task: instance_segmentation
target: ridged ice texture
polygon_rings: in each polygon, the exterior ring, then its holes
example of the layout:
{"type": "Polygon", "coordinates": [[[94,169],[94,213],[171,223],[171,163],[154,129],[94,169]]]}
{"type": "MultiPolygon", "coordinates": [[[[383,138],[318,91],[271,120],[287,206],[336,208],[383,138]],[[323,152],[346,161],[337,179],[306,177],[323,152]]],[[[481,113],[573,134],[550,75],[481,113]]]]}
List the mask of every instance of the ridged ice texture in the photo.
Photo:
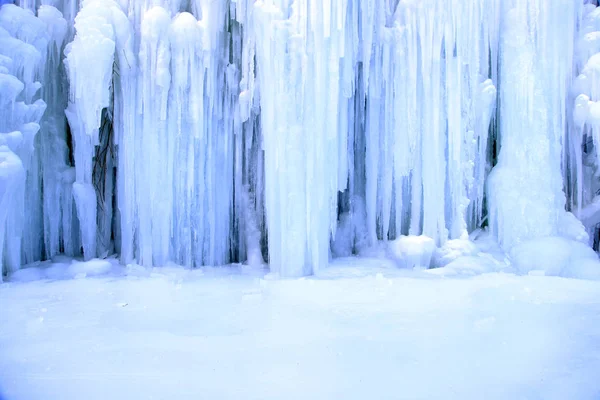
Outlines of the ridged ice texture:
{"type": "Polygon", "coordinates": [[[500,67],[501,72],[499,120],[500,134],[500,151],[498,163],[493,170],[488,181],[488,188],[490,211],[490,228],[504,248],[508,249],[522,241],[533,238],[558,235],[561,221],[564,214],[565,195],[562,189],[561,155],[567,123],[566,102],[572,74],[573,47],[575,42],[576,26],[582,3],[566,0],[553,2],[552,7],[542,0],[519,1],[503,1],[501,22],[500,67]]]}

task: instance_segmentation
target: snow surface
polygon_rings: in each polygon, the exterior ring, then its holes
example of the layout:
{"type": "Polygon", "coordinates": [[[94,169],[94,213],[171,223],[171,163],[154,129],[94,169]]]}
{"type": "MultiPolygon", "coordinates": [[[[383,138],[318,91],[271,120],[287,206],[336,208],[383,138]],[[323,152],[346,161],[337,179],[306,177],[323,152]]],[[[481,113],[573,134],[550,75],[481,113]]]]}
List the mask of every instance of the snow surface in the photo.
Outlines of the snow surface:
{"type": "Polygon", "coordinates": [[[56,262],[23,268],[0,288],[0,395],[7,399],[301,399],[495,399],[594,400],[600,397],[600,282],[538,276],[517,276],[499,271],[467,278],[463,273],[450,278],[423,271],[415,272],[397,268],[393,261],[369,258],[338,259],[315,277],[292,280],[272,280],[260,269],[236,266],[201,271],[178,268],[121,267],[105,261],[76,262],[60,257],[56,262]]]}

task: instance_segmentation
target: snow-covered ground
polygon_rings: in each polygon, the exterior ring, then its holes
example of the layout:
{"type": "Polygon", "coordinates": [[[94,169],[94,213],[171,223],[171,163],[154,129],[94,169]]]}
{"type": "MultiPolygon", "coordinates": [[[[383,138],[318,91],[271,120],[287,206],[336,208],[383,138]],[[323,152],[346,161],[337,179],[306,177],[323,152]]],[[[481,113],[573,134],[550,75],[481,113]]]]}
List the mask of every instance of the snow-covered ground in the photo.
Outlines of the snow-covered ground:
{"type": "Polygon", "coordinates": [[[261,270],[234,267],[193,271],[171,267],[157,268],[119,267],[100,261],[78,264],[62,263],[21,270],[0,288],[0,393],[7,399],[345,399],[493,399],[596,400],[600,398],[600,282],[540,276],[521,276],[500,272],[469,276],[403,270],[382,259],[357,258],[337,260],[317,277],[292,280],[272,280],[261,270]]]}

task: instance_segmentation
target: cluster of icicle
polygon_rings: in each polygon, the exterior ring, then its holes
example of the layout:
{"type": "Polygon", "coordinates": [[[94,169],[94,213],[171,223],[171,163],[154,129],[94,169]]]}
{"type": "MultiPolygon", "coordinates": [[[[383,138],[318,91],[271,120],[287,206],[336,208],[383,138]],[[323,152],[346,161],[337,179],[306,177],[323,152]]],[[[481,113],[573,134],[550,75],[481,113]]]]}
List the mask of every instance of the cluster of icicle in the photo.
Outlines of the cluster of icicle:
{"type": "Polygon", "coordinates": [[[495,89],[489,77],[497,75],[489,66],[496,64],[498,35],[498,1],[408,2],[368,1],[313,1],[307,0],[285,7],[286,2],[258,1],[255,6],[257,64],[260,86],[261,120],[265,152],[266,196],[270,259],[286,270],[286,275],[312,272],[327,262],[330,234],[334,237],[334,250],[340,255],[346,255],[360,247],[404,234],[431,236],[439,245],[449,238],[463,237],[481,222],[486,167],[488,129],[495,101],[495,89]],[[338,195],[341,191],[343,199],[338,210],[338,195]],[[341,216],[338,233],[338,212],[341,216]]]}
{"type": "MultiPolygon", "coordinates": [[[[312,274],[327,264],[331,255],[346,256],[374,244],[403,235],[427,235],[439,246],[449,239],[467,238],[469,232],[481,226],[490,211],[490,226],[506,249],[522,239],[557,233],[566,198],[562,189],[563,148],[569,117],[566,113],[567,90],[573,77],[574,44],[584,4],[571,0],[556,0],[551,7],[541,0],[189,0],[124,1],[84,0],[74,21],[73,41],[64,48],[64,73],[56,53],[43,60],[55,80],[44,76],[53,109],[46,118],[57,118],[45,136],[55,144],[40,143],[34,152],[44,176],[19,187],[38,199],[25,204],[37,220],[25,224],[23,262],[81,249],[85,259],[119,252],[122,262],[161,266],[169,262],[189,266],[216,265],[236,261],[260,263],[267,254],[271,270],[285,277],[312,274]],[[65,121],[58,117],[62,106],[72,135],[73,168],[68,168],[65,121]],[[493,142],[501,147],[497,172],[488,180],[495,153],[493,142]],[[68,100],[61,82],[62,73],[68,78],[68,100]],[[47,153],[51,144],[60,148],[60,152],[47,153]]],[[[75,1],[55,5],[72,18],[75,1]]],[[[38,4],[23,1],[22,6],[36,11],[38,4]]],[[[59,40],[42,48],[61,49],[59,40]]]]}
{"type": "MultiPolygon", "coordinates": [[[[237,106],[239,93],[239,67],[229,59],[241,60],[240,26],[231,25],[226,30],[227,1],[201,1],[188,5],[193,13],[181,11],[185,6],[176,2],[147,7],[141,2],[132,3],[125,9],[111,0],[87,0],[75,20],[76,37],[65,50],[70,92],[67,114],[73,134],[76,176],[73,192],[78,211],[84,257],[92,257],[109,252],[113,237],[124,264],[134,260],[143,265],[163,265],[169,261],[188,266],[226,264],[240,247],[233,231],[250,232],[254,227],[233,227],[241,221],[251,222],[248,217],[251,164],[257,164],[250,154],[254,139],[253,124],[242,125],[237,106]],[[113,131],[110,139],[100,126],[107,121],[102,110],[109,110],[113,131]],[[95,174],[95,163],[101,163],[106,173],[100,186],[95,174]],[[114,195],[118,212],[117,229],[112,228],[113,213],[112,200],[114,195]],[[98,154],[98,148],[107,146],[111,155],[98,154]]],[[[244,245],[260,249],[259,239],[243,240],[244,245]]]]}
{"type": "Polygon", "coordinates": [[[4,272],[14,271],[24,263],[31,262],[62,252],[73,255],[78,252],[76,225],[73,216],[68,148],[64,120],[64,106],[60,102],[64,85],[57,71],[61,62],[61,49],[67,30],[67,23],[55,7],[45,5],[37,8],[37,18],[31,11],[9,4],[0,8],[0,258],[4,272]]]}

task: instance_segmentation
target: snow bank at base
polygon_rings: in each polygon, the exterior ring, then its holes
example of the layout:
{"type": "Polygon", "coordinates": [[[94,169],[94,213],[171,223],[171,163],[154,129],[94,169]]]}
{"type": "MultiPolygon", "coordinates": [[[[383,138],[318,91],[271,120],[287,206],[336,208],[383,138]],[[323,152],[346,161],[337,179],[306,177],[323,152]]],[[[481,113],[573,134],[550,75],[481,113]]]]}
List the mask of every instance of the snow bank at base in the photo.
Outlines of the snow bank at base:
{"type": "Polygon", "coordinates": [[[473,256],[480,252],[477,246],[472,241],[465,239],[455,239],[448,241],[443,245],[435,250],[432,259],[432,267],[436,268],[446,266],[461,257],[473,256]]]}
{"type": "Polygon", "coordinates": [[[545,237],[527,241],[516,246],[510,251],[510,258],[517,271],[523,274],[538,274],[600,280],[600,262],[596,253],[585,244],[567,238],[557,237],[545,237]]]}
{"type": "Polygon", "coordinates": [[[24,267],[13,273],[10,277],[10,282],[25,282],[48,279],[51,280],[58,280],[77,279],[89,277],[105,276],[112,273],[122,275],[123,267],[118,266],[117,259],[94,259],[87,261],[76,260],[63,256],[54,257],[54,262],[49,261],[37,263],[24,267]]]}
{"type": "Polygon", "coordinates": [[[474,240],[462,239],[450,240],[440,247],[436,248],[432,239],[425,236],[404,236],[387,244],[384,251],[375,248],[364,254],[371,258],[390,258],[396,267],[407,269],[428,269],[428,273],[444,276],[465,275],[476,275],[484,273],[501,271],[511,273],[556,276],[595,280],[600,279],[600,261],[597,254],[587,245],[588,237],[581,223],[568,212],[561,226],[561,236],[552,236],[537,238],[522,242],[514,246],[507,252],[503,251],[492,235],[485,231],[478,232],[473,235],[474,240]]]}
{"type": "MultiPolygon", "coordinates": [[[[505,252],[487,230],[478,230],[471,235],[471,239],[449,240],[442,246],[436,248],[432,238],[425,236],[403,236],[396,240],[388,242],[380,242],[363,250],[359,256],[341,257],[333,259],[328,266],[314,276],[318,279],[357,278],[370,276],[445,277],[468,277],[492,273],[501,273],[519,275],[553,276],[591,280],[600,280],[600,261],[597,255],[582,239],[580,226],[566,224],[565,229],[568,235],[533,239],[514,246],[509,252],[505,252]]],[[[116,257],[86,261],[65,256],[55,256],[51,261],[39,262],[28,265],[10,275],[9,282],[25,282],[39,280],[63,280],[105,276],[122,277],[147,277],[159,274],[186,276],[191,273],[196,274],[229,273],[234,270],[272,280],[281,278],[277,271],[270,273],[267,264],[246,265],[232,264],[221,267],[207,267],[193,269],[170,263],[155,268],[132,263],[122,266],[116,257]]]]}
{"type": "Polygon", "coordinates": [[[589,245],[589,236],[583,224],[571,213],[565,212],[560,221],[558,235],[534,238],[517,244],[508,251],[508,256],[512,265],[517,273],[524,274],[537,274],[599,280],[600,276],[600,261],[597,254],[589,245]]]}
{"type": "Polygon", "coordinates": [[[0,288],[0,320],[0,391],[9,400],[54,399],[68,400],[143,399],[185,399],[388,400],[505,400],[510,399],[585,400],[598,399],[600,362],[600,282],[532,276],[517,277],[506,274],[492,274],[465,279],[426,277],[402,277],[403,270],[389,266],[391,262],[367,262],[354,257],[352,263],[336,259],[331,269],[338,269],[336,279],[303,279],[272,281],[231,273],[213,277],[200,271],[163,268],[153,276],[7,284],[0,288]],[[376,276],[360,276],[366,264],[376,276]]]}
{"type": "Polygon", "coordinates": [[[428,269],[431,265],[432,255],[436,247],[434,239],[423,235],[419,236],[402,236],[399,238],[388,243],[388,248],[390,256],[397,261],[399,267],[420,269],[421,268],[428,269]]]}

